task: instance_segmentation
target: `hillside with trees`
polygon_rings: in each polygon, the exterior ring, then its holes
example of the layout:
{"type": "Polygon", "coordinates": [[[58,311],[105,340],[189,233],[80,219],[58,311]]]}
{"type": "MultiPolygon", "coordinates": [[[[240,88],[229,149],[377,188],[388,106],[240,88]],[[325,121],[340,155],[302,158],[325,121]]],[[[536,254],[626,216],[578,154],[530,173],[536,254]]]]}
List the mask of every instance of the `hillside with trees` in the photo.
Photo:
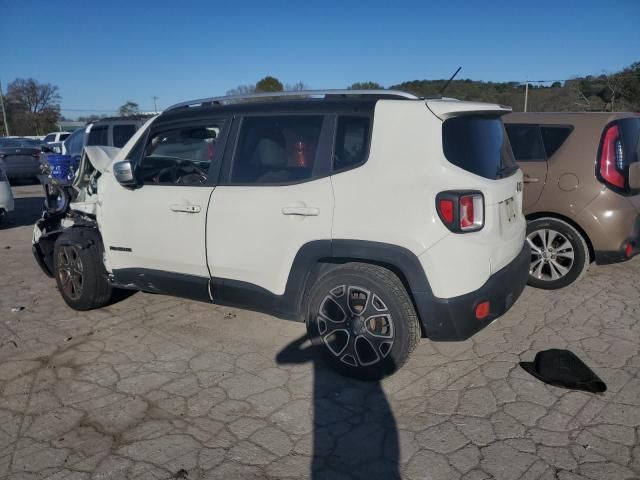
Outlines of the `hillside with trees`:
{"type": "MultiPolygon", "coordinates": [[[[640,111],[640,62],[637,62],[619,72],[560,81],[529,83],[527,111],[640,111]]],[[[453,80],[443,95],[463,100],[490,102],[512,106],[514,111],[522,111],[524,107],[525,84],[517,82],[485,82],[468,79],[453,80]]],[[[447,80],[414,80],[391,86],[390,88],[406,91],[427,97],[439,95],[447,80]]]]}
{"type": "MultiPolygon", "coordinates": [[[[588,76],[559,81],[530,81],[528,89],[528,111],[631,111],[640,112],[640,62],[636,62],[618,72],[588,76]]],[[[56,122],[60,119],[60,97],[57,86],[47,83],[40,83],[36,80],[19,78],[8,84],[6,92],[2,92],[11,135],[43,135],[55,129],[56,122]]],[[[443,94],[461,100],[490,102],[511,106],[514,111],[523,111],[526,85],[520,82],[487,82],[468,79],[454,79],[443,94]]],[[[309,89],[303,81],[292,84],[287,84],[272,76],[267,76],[252,84],[241,85],[227,92],[228,95],[261,92],[296,91],[309,89]]],[[[407,91],[423,97],[439,96],[447,79],[407,81],[387,88],[407,91]]],[[[348,89],[382,89],[386,87],[374,81],[364,81],[351,84],[348,89]]],[[[130,115],[139,112],[138,104],[130,100],[119,108],[120,115],[130,115]]],[[[0,114],[0,135],[5,134],[3,119],[0,114]]],[[[79,119],[88,120],[101,117],[93,115],[79,119]]],[[[87,110],[91,110],[92,105],[86,105],[87,110]]]]}

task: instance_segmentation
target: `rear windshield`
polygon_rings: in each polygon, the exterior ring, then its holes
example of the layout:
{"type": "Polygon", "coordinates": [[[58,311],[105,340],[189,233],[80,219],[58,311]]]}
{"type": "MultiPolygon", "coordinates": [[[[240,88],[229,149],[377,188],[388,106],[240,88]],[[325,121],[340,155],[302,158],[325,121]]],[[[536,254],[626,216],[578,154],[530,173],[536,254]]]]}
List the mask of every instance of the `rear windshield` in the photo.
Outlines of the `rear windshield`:
{"type": "Polygon", "coordinates": [[[634,162],[640,161],[640,118],[626,118],[618,121],[618,123],[621,128],[622,142],[624,150],[624,154],[625,164],[628,165],[634,162]]]}
{"type": "Polygon", "coordinates": [[[443,123],[443,147],[444,153],[449,162],[467,171],[489,179],[497,179],[511,175],[518,169],[501,119],[495,116],[486,116],[470,115],[450,118],[443,123]]]}

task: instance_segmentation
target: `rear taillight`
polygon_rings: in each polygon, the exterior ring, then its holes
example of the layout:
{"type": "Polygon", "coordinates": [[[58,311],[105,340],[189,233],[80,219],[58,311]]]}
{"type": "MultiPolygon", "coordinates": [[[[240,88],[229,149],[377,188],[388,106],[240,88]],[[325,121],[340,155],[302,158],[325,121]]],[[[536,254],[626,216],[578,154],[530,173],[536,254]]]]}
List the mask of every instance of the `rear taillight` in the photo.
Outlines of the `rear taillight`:
{"type": "Polygon", "coordinates": [[[40,152],[34,152],[36,153],[32,153],[32,156],[35,158],[39,158],[40,156],[40,152]]]}
{"type": "Polygon", "coordinates": [[[436,205],[438,214],[441,220],[446,227],[453,232],[458,233],[464,233],[477,231],[483,228],[484,224],[484,200],[483,196],[480,192],[472,191],[446,191],[438,194],[436,198],[436,205]]]}
{"type": "Polygon", "coordinates": [[[626,180],[624,172],[625,167],[624,156],[624,152],[620,132],[617,124],[611,124],[605,131],[602,138],[600,150],[598,170],[600,179],[606,184],[618,189],[625,189],[625,182],[626,180]]]}
{"type": "Polygon", "coordinates": [[[0,154],[0,160],[4,159],[6,156],[6,154],[0,154]]]}

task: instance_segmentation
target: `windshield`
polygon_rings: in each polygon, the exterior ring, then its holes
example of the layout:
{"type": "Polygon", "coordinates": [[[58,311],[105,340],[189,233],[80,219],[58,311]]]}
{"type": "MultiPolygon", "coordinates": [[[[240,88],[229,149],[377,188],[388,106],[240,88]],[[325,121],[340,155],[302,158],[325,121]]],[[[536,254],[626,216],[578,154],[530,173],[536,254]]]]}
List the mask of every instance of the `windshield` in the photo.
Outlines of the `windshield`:
{"type": "Polygon", "coordinates": [[[486,178],[495,179],[506,177],[518,170],[501,118],[496,116],[465,115],[448,119],[443,123],[443,148],[446,158],[453,164],[467,171],[486,178]]]}

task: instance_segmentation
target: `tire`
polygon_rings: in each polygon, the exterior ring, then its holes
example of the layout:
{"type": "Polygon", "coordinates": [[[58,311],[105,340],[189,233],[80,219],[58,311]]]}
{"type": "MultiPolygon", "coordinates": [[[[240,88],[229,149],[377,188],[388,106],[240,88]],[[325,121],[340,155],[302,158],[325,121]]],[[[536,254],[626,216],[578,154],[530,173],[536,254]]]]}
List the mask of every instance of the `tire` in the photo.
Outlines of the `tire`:
{"type": "Polygon", "coordinates": [[[550,217],[544,217],[527,222],[527,240],[531,248],[531,260],[528,284],[536,288],[552,290],[562,288],[580,279],[588,269],[590,261],[589,250],[586,240],[577,229],[570,224],[562,220],[550,217]]]}
{"type": "Polygon", "coordinates": [[[112,289],[102,262],[103,250],[101,242],[94,232],[78,230],[61,234],[56,241],[54,248],[54,273],[59,291],[64,300],[72,309],[82,311],[103,307],[110,302],[112,295],[112,289]]]}
{"type": "Polygon", "coordinates": [[[413,304],[400,279],[392,272],[379,266],[357,263],[348,263],[331,269],[316,281],[310,291],[306,318],[307,332],[312,343],[321,347],[329,364],[339,372],[347,376],[362,380],[378,380],[392,374],[404,365],[419,341],[421,331],[413,304]]]}

